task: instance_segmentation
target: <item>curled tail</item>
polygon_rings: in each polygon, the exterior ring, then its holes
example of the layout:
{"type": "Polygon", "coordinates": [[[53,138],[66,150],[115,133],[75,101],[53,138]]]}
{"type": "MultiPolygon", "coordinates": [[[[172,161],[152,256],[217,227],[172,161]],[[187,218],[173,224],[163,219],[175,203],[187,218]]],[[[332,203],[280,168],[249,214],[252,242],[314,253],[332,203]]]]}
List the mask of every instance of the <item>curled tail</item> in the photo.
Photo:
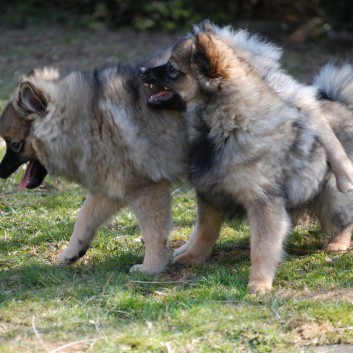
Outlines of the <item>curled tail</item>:
{"type": "Polygon", "coordinates": [[[318,87],[322,96],[330,100],[340,102],[346,105],[353,105],[353,66],[349,64],[337,65],[330,63],[326,64],[314,78],[313,83],[316,87],[318,87]]]}

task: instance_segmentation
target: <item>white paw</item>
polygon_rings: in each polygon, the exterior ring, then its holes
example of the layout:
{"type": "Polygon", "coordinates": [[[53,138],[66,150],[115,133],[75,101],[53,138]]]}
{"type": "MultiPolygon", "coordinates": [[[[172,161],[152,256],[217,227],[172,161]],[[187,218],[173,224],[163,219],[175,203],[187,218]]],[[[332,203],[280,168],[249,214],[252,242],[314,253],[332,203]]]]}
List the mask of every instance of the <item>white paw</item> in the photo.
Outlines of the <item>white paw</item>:
{"type": "Polygon", "coordinates": [[[344,193],[348,193],[353,191],[353,185],[351,181],[341,180],[336,180],[337,187],[340,192],[344,193]]]}
{"type": "Polygon", "coordinates": [[[160,273],[164,271],[166,267],[166,264],[162,264],[158,266],[147,266],[143,264],[136,264],[130,268],[130,273],[142,273],[150,275],[152,275],[160,273]]]}
{"type": "Polygon", "coordinates": [[[176,257],[184,253],[188,250],[190,246],[190,242],[189,241],[187,242],[178,248],[173,252],[173,257],[176,257]]]}

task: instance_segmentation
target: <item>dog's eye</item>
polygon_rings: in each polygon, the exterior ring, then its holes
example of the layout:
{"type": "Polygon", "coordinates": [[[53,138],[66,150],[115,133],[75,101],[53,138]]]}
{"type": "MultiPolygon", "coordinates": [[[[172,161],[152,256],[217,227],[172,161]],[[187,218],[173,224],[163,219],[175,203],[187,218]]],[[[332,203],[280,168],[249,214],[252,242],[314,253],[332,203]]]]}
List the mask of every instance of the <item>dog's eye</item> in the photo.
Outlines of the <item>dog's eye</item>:
{"type": "Polygon", "coordinates": [[[179,72],[172,64],[168,64],[167,67],[167,72],[168,76],[172,78],[176,78],[178,76],[179,72]]]}
{"type": "Polygon", "coordinates": [[[20,152],[22,148],[23,144],[23,142],[14,141],[10,143],[11,149],[16,153],[20,152]]]}

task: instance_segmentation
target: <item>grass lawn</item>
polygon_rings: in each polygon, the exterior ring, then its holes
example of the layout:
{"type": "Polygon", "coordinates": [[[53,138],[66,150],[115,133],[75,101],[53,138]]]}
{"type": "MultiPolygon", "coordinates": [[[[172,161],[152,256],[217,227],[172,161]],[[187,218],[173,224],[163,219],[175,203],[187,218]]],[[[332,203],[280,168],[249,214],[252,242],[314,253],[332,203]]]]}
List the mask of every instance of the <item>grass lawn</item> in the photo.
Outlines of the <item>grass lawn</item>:
{"type": "MultiPolygon", "coordinates": [[[[142,261],[144,252],[135,218],[129,209],[120,212],[111,223],[101,228],[93,246],[78,263],[70,267],[58,267],[58,256],[69,240],[77,214],[85,195],[80,187],[63,181],[47,178],[44,187],[31,191],[20,192],[17,186],[24,172],[23,168],[6,181],[0,180],[0,353],[37,352],[158,352],[174,353],[253,352],[264,353],[318,352],[317,346],[340,345],[339,352],[353,344],[353,264],[352,251],[342,254],[329,255],[322,251],[326,238],[313,225],[295,229],[286,242],[287,257],[279,267],[272,292],[265,296],[253,296],[246,293],[250,266],[249,251],[249,229],[246,223],[235,221],[225,223],[213,255],[203,267],[184,267],[170,264],[166,272],[153,277],[128,273],[131,266],[142,261]]],[[[0,49],[7,39],[9,55],[2,54],[5,64],[0,66],[1,109],[20,75],[33,65],[59,63],[60,69],[82,65],[79,55],[87,61],[82,63],[88,66],[98,50],[101,55],[95,64],[113,50],[112,59],[130,52],[120,46],[128,44],[135,47],[135,35],[130,34],[134,40],[126,40],[126,33],[108,34],[109,46],[104,40],[104,33],[98,41],[96,33],[68,39],[70,45],[50,31],[26,37],[24,32],[8,31],[0,39],[0,49]]],[[[190,236],[195,220],[195,197],[192,189],[188,185],[175,186],[173,209],[173,226],[170,243],[171,251],[181,245],[190,236]]],[[[304,60],[300,52],[288,56],[292,70],[311,73],[330,55],[310,49],[310,60],[304,60]]],[[[153,41],[139,34],[141,42],[157,47],[161,35],[155,36],[153,41]]],[[[0,147],[0,158],[4,152],[4,147],[0,147]]]]}
{"type": "MultiPolygon", "coordinates": [[[[139,231],[133,214],[127,209],[101,229],[93,246],[82,260],[71,267],[58,267],[56,258],[66,245],[85,194],[78,186],[47,178],[45,186],[35,191],[18,192],[17,185],[24,171],[20,169],[14,176],[0,184],[0,352],[206,352],[301,352],[300,347],[331,344],[353,344],[353,258],[350,252],[339,255],[328,255],[321,251],[325,237],[313,229],[296,229],[286,243],[287,257],[279,268],[272,294],[260,297],[246,294],[250,263],[249,256],[249,230],[247,224],[236,221],[225,223],[213,256],[203,267],[181,267],[170,264],[166,273],[152,277],[128,273],[129,268],[142,260],[144,250],[139,238],[139,231]]],[[[195,201],[193,191],[187,186],[175,188],[173,212],[174,224],[171,239],[171,249],[179,246],[190,234],[195,218],[195,201]]]]}

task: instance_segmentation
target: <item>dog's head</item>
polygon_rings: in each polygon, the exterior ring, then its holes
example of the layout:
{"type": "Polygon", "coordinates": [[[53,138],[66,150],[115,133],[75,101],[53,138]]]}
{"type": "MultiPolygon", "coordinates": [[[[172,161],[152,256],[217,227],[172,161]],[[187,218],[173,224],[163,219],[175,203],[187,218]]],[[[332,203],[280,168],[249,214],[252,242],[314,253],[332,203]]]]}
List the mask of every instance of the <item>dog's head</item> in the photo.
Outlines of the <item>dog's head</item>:
{"type": "Polygon", "coordinates": [[[142,67],[140,71],[142,81],[146,84],[154,85],[163,88],[149,98],[148,103],[151,106],[160,106],[177,97],[182,100],[187,104],[194,100],[200,99],[201,95],[209,93],[217,92],[221,89],[223,80],[227,78],[230,67],[227,58],[229,54],[233,56],[233,51],[217,35],[213,30],[210,23],[206,22],[203,28],[204,30],[189,36],[179,41],[172,50],[170,58],[166,64],[150,68],[142,67]]]}
{"type": "Polygon", "coordinates": [[[40,185],[47,174],[47,170],[40,162],[32,144],[31,133],[31,127],[35,119],[43,117],[46,113],[48,102],[47,97],[30,81],[37,76],[46,79],[53,80],[58,78],[58,72],[44,69],[42,70],[32,70],[15,91],[12,101],[8,103],[0,117],[0,136],[6,143],[6,152],[0,164],[0,177],[6,179],[13,173],[23,164],[29,162],[24,176],[20,183],[20,189],[26,188],[31,189],[40,185]]]}

